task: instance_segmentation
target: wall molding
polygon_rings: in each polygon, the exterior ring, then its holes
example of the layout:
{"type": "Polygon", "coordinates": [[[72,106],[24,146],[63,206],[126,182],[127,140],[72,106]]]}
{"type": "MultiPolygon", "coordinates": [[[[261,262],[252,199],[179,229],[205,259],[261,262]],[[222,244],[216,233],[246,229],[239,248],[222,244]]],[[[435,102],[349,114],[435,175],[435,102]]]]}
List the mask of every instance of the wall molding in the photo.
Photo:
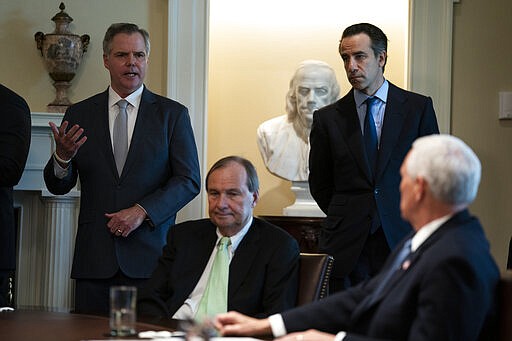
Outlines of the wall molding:
{"type": "MultiPolygon", "coordinates": [[[[208,50],[209,0],[168,0],[168,58],[167,95],[171,98],[175,99],[188,107],[197,146],[202,180],[206,174],[207,152],[207,91],[208,69],[208,50]]],[[[206,194],[202,185],[200,194],[178,213],[177,221],[201,218],[206,210],[206,194]]]]}
{"type": "Polygon", "coordinates": [[[451,94],[452,74],[453,0],[410,0],[410,10],[409,19],[410,23],[409,36],[409,50],[408,83],[411,90],[432,97],[439,125],[440,131],[446,133],[451,133],[451,94]]]}

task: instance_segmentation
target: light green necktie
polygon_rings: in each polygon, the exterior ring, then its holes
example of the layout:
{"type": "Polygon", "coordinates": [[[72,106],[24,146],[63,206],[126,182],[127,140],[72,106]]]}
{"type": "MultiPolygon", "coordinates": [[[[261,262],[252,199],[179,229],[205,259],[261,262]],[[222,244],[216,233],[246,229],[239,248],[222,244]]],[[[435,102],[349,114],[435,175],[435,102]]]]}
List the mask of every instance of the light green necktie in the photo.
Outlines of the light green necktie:
{"type": "Polygon", "coordinates": [[[231,241],[229,237],[222,237],[218,245],[217,251],[204,293],[199,305],[198,310],[195,317],[197,321],[202,321],[208,317],[212,317],[219,313],[227,312],[228,289],[229,273],[229,255],[228,246],[231,245],[231,241]]]}

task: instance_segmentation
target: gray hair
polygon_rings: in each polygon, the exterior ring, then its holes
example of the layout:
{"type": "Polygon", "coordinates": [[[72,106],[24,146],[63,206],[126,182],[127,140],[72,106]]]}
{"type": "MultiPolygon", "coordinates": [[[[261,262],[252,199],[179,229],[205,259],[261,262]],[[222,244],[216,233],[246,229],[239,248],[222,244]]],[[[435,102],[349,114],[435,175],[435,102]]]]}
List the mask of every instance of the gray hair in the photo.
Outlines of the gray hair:
{"type": "Polygon", "coordinates": [[[246,172],[247,176],[246,186],[251,193],[259,192],[259,182],[257,173],[255,168],[253,164],[248,160],[242,157],[232,155],[220,159],[211,167],[206,176],[205,183],[205,187],[208,191],[208,180],[212,172],[218,169],[224,168],[233,163],[243,166],[246,172]]]}
{"type": "Polygon", "coordinates": [[[423,177],[427,181],[430,191],[434,197],[444,203],[456,206],[468,206],[476,197],[481,176],[481,164],[478,158],[471,148],[464,143],[461,139],[450,135],[429,135],[418,139],[413,143],[412,148],[407,159],[406,171],[411,178],[423,177]]]}
{"type": "Polygon", "coordinates": [[[111,44],[115,35],[122,33],[129,34],[140,33],[144,40],[145,45],[146,55],[149,56],[150,50],[150,42],[149,33],[145,29],[139,28],[136,24],[128,23],[113,23],[108,29],[105,34],[103,42],[103,51],[104,55],[108,55],[111,51],[111,44]]]}

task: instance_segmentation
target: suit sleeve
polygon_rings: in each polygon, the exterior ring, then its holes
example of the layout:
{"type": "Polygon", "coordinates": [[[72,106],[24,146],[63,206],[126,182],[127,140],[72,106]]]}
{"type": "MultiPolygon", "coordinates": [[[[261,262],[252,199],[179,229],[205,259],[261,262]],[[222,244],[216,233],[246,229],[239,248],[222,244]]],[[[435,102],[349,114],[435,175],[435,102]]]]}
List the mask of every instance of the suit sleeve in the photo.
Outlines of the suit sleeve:
{"type": "Polygon", "coordinates": [[[423,112],[422,119],[420,125],[419,137],[420,136],[435,134],[439,134],[439,130],[437,121],[433,105],[432,99],[428,96],[427,98],[423,112]]]}
{"type": "Polygon", "coordinates": [[[158,225],[164,221],[170,216],[174,215],[199,193],[200,189],[200,172],[196,146],[194,136],[187,109],[183,106],[181,112],[177,112],[177,118],[173,125],[168,150],[171,175],[164,184],[155,191],[146,196],[138,202],[147,212],[154,224],[158,225]]]}
{"type": "MultiPolygon", "coordinates": [[[[64,178],[60,179],[55,175],[54,168],[54,159],[52,154],[45,167],[43,172],[44,178],[45,183],[49,191],[53,194],[58,195],[62,195],[68,193],[77,183],[78,173],[74,164],[74,160],[71,161],[68,166],[68,175],[64,178]]],[[[70,122],[69,127],[70,127],[74,124],[70,119],[70,112],[68,108],[62,122],[66,121],[70,122]]]]}
{"type": "Polygon", "coordinates": [[[18,183],[22,175],[28,155],[31,137],[30,133],[31,127],[30,109],[24,100],[13,92],[7,92],[3,105],[2,112],[4,116],[0,130],[0,187],[13,187],[18,183]]]}
{"type": "Polygon", "coordinates": [[[282,313],[283,320],[287,331],[289,333],[311,329],[315,329],[334,334],[346,330],[353,311],[358,305],[368,294],[368,288],[364,282],[357,286],[316,301],[282,313]]]}
{"type": "Polygon", "coordinates": [[[314,113],[312,128],[310,135],[310,144],[311,146],[309,158],[309,169],[310,167],[309,182],[310,189],[313,197],[323,212],[327,214],[334,187],[332,169],[333,169],[331,148],[328,135],[323,126],[320,114],[314,113]]]}

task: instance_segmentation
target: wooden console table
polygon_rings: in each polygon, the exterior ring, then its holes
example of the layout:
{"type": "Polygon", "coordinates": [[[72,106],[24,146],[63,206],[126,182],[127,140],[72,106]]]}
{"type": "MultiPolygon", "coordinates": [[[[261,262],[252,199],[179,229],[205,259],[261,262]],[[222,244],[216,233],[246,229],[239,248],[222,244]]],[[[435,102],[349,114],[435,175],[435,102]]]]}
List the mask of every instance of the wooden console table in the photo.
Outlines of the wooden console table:
{"type": "Polygon", "coordinates": [[[325,218],[321,217],[308,217],[286,216],[268,216],[264,215],[258,217],[269,222],[285,230],[297,240],[300,248],[300,252],[309,253],[318,253],[318,239],[323,222],[325,218]]]}

